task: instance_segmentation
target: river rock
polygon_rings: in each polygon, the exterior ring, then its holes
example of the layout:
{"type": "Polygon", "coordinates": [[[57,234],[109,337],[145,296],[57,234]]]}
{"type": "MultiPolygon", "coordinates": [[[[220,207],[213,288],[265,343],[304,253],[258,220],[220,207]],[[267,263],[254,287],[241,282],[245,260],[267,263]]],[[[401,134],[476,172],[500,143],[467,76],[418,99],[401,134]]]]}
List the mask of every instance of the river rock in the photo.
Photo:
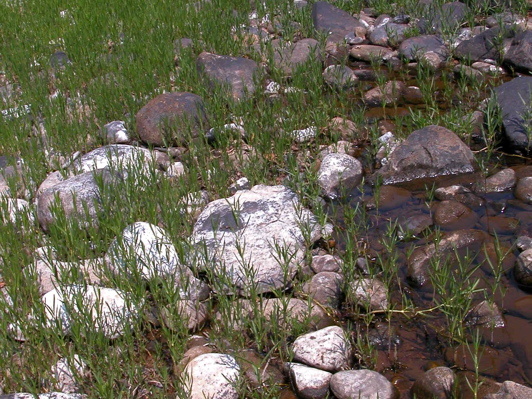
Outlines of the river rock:
{"type": "Polygon", "coordinates": [[[260,390],[264,389],[265,387],[282,386],[285,382],[285,378],[280,369],[270,361],[271,358],[266,359],[255,351],[251,349],[239,350],[235,355],[237,362],[241,368],[241,372],[250,386],[255,389],[260,390]]]}
{"type": "Polygon", "coordinates": [[[495,328],[500,328],[505,326],[504,318],[502,313],[497,304],[489,302],[485,300],[479,303],[472,308],[465,317],[465,321],[467,325],[472,326],[481,326],[495,328]]]}
{"type": "Polygon", "coordinates": [[[374,371],[368,370],[349,370],[339,372],[333,375],[330,382],[331,389],[337,399],[352,399],[356,398],[373,399],[397,399],[399,396],[397,391],[393,384],[382,375],[374,371]]]}
{"type": "Polygon", "coordinates": [[[464,369],[472,371],[479,370],[477,372],[495,377],[499,377],[508,366],[508,362],[512,360],[513,356],[502,350],[498,350],[488,346],[480,345],[478,349],[478,356],[474,356],[475,351],[471,346],[471,344],[462,344],[455,348],[448,347],[445,351],[445,359],[448,364],[456,365],[460,369],[464,369]]]}
{"type": "Polygon", "coordinates": [[[455,373],[449,367],[436,367],[427,371],[419,378],[415,382],[411,389],[411,392],[413,396],[419,399],[423,399],[427,398],[434,399],[450,399],[455,397],[454,392],[455,373]]]}
{"type": "Polygon", "coordinates": [[[454,200],[446,200],[437,204],[434,214],[434,223],[439,226],[444,230],[450,231],[455,230],[473,228],[479,218],[470,208],[463,204],[454,200]]]}
{"type": "Polygon", "coordinates": [[[336,153],[332,153],[325,156],[318,172],[318,182],[324,196],[332,200],[336,199],[341,195],[344,190],[346,195],[352,189],[356,187],[362,180],[363,173],[362,164],[355,158],[346,154],[336,153]]]}
{"type": "Polygon", "coordinates": [[[241,100],[248,95],[252,95],[255,90],[254,77],[257,71],[258,67],[256,62],[250,59],[214,54],[206,52],[202,52],[197,58],[196,63],[198,70],[205,75],[208,81],[215,84],[228,87],[231,95],[234,100],[241,100]]]}
{"type": "Polygon", "coordinates": [[[376,27],[371,33],[369,39],[372,44],[382,46],[396,46],[405,40],[405,34],[409,27],[407,24],[401,24],[390,22],[382,26],[376,27]]]}
{"type": "Polygon", "coordinates": [[[378,61],[381,62],[392,53],[391,49],[377,45],[358,45],[352,47],[349,53],[350,56],[356,60],[368,62],[378,61]]]}
{"type": "Polygon", "coordinates": [[[332,308],[337,308],[339,304],[343,281],[343,277],[339,274],[334,272],[320,272],[313,276],[311,280],[303,286],[303,292],[307,294],[315,301],[324,306],[328,306],[332,308]]]}
{"type": "Polygon", "coordinates": [[[532,97],[532,76],[521,76],[513,79],[495,88],[494,93],[495,99],[502,112],[503,124],[504,132],[507,144],[512,151],[523,153],[528,153],[532,145],[529,139],[530,129],[532,122],[530,114],[530,100],[532,97]]]}
{"type": "Polygon", "coordinates": [[[485,243],[489,238],[488,234],[480,230],[468,229],[470,230],[460,230],[445,234],[439,242],[437,248],[435,244],[430,244],[414,249],[408,260],[408,267],[407,272],[409,280],[416,286],[424,286],[429,280],[429,269],[431,266],[431,259],[435,256],[442,258],[454,254],[456,250],[467,248],[475,248],[485,243]]]}
{"type": "Polygon", "coordinates": [[[532,286],[532,249],[527,249],[518,255],[514,269],[514,274],[515,278],[518,283],[528,287],[532,286]]]}
{"type": "Polygon", "coordinates": [[[384,283],[377,279],[365,278],[359,279],[351,283],[349,291],[346,294],[349,301],[370,311],[377,310],[384,310],[388,309],[388,290],[384,284],[384,283]]]}
{"type": "Polygon", "coordinates": [[[411,192],[403,188],[387,185],[383,186],[379,187],[379,189],[374,191],[374,196],[369,199],[365,202],[367,208],[371,210],[372,209],[378,209],[382,211],[388,211],[402,206],[412,199],[411,192]]]}
{"type": "Polygon", "coordinates": [[[519,180],[515,189],[515,197],[520,200],[528,204],[532,204],[532,177],[524,177],[519,180]]]}
{"type": "Polygon", "coordinates": [[[465,60],[469,62],[479,61],[487,59],[492,59],[497,60],[501,58],[503,48],[499,38],[505,38],[512,37],[514,33],[509,29],[505,27],[504,28],[496,27],[495,28],[489,29],[477,35],[471,39],[461,42],[454,50],[454,54],[457,58],[465,60]]]}
{"type": "Polygon", "coordinates": [[[476,195],[469,189],[463,186],[459,185],[452,185],[454,186],[443,187],[436,189],[434,193],[436,199],[441,201],[448,200],[454,200],[459,202],[471,208],[476,208],[480,207],[484,205],[484,200],[480,197],[476,195]]]}
{"type": "Polygon", "coordinates": [[[364,27],[362,23],[347,12],[338,8],[331,4],[325,1],[318,1],[313,4],[312,11],[312,16],[314,27],[316,30],[327,33],[336,33],[344,36],[355,31],[356,28],[360,27],[364,27]]]}
{"type": "Polygon", "coordinates": [[[514,37],[510,47],[504,56],[504,64],[515,70],[530,74],[532,71],[532,31],[526,30],[518,34],[514,37]]]}
{"type": "Polygon", "coordinates": [[[342,266],[343,262],[339,257],[328,254],[322,255],[313,256],[312,260],[311,265],[312,270],[316,273],[325,272],[337,272],[341,271],[342,266]]]}
{"type": "Polygon", "coordinates": [[[308,210],[302,207],[296,194],[284,186],[270,186],[258,185],[249,190],[241,190],[231,197],[217,200],[208,204],[199,217],[195,225],[190,241],[197,250],[196,255],[200,257],[198,267],[211,269],[215,276],[221,277],[240,291],[249,294],[250,287],[254,287],[257,293],[269,292],[276,289],[283,289],[289,286],[299,266],[303,264],[306,246],[321,237],[321,229],[314,215],[308,210]]]}
{"type": "Polygon", "coordinates": [[[399,47],[398,51],[402,57],[410,61],[420,61],[424,53],[431,52],[437,55],[442,62],[447,59],[449,55],[449,51],[442,39],[438,36],[434,35],[423,35],[421,36],[412,37],[403,41],[399,47]]]}
{"type": "Polygon", "coordinates": [[[208,317],[207,306],[203,303],[196,300],[178,300],[174,303],[166,306],[161,312],[161,316],[166,327],[173,331],[182,332],[183,327],[192,332],[199,330],[205,323],[208,317]]]}
{"type": "Polygon", "coordinates": [[[469,9],[467,5],[458,1],[453,1],[455,2],[446,3],[440,6],[435,6],[434,4],[430,4],[423,15],[426,16],[418,22],[421,32],[435,32],[439,33],[452,31],[456,31],[464,20],[469,9]]]}
{"type": "Polygon", "coordinates": [[[63,334],[70,334],[73,323],[80,323],[82,331],[87,329],[97,332],[101,332],[107,339],[115,339],[124,334],[126,330],[131,329],[134,322],[138,317],[138,310],[124,292],[110,288],[103,288],[92,286],[69,285],[50,291],[41,298],[45,308],[45,315],[48,328],[60,328],[63,334]]]}
{"type": "Polygon", "coordinates": [[[274,56],[273,61],[275,66],[286,76],[292,76],[296,69],[308,62],[315,60],[319,60],[320,56],[320,49],[319,42],[314,39],[306,38],[292,44],[288,44],[279,42],[273,42],[274,50],[274,56]]]}
{"type": "Polygon", "coordinates": [[[297,394],[304,399],[321,399],[326,398],[329,392],[329,384],[332,374],[328,372],[296,363],[288,363],[290,378],[292,384],[297,394]]]}
{"type": "MultiPolygon", "coordinates": [[[[237,389],[236,384],[239,377],[240,369],[234,357],[226,354],[212,353],[208,353],[199,356],[190,361],[186,367],[184,372],[190,399],[238,399],[239,395],[237,389]]],[[[181,397],[177,395],[177,399],[181,397]]]]}
{"type": "Polygon", "coordinates": [[[138,222],[128,226],[123,230],[122,234],[113,241],[108,249],[107,256],[111,270],[116,274],[126,274],[132,276],[139,276],[147,280],[157,277],[166,278],[174,275],[178,272],[184,271],[186,274],[186,268],[180,264],[177,252],[166,232],[160,227],[144,222],[138,222]]]}
{"type": "Polygon", "coordinates": [[[113,144],[128,144],[131,140],[130,135],[125,126],[125,121],[113,121],[104,125],[103,129],[101,131],[101,135],[103,139],[106,143],[113,144]]]}
{"type": "Polygon", "coordinates": [[[340,90],[347,89],[352,87],[357,83],[357,79],[353,72],[349,67],[342,65],[329,65],[324,71],[322,75],[325,82],[326,83],[333,88],[340,90]]]}
{"type": "Polygon", "coordinates": [[[344,331],[339,326],[332,326],[299,336],[294,342],[292,346],[292,350],[294,355],[294,361],[303,363],[309,366],[322,370],[331,372],[348,369],[351,364],[352,349],[344,331]]]}
{"type": "Polygon", "coordinates": [[[484,397],[484,399],[528,399],[532,397],[532,388],[510,381],[505,381],[500,388],[500,390],[496,393],[489,394],[484,397]]]}
{"type": "Polygon", "coordinates": [[[111,170],[119,172],[147,172],[156,168],[156,155],[147,149],[130,145],[118,144],[113,144],[97,148],[89,152],[74,160],[71,164],[69,168],[74,174],[77,174],[109,168],[111,170]]]}
{"type": "Polygon", "coordinates": [[[404,83],[399,81],[388,81],[382,88],[378,86],[371,89],[365,93],[363,99],[365,104],[369,107],[375,107],[384,105],[389,106],[394,104],[402,100],[404,91],[406,87],[404,83]]]}
{"type": "Polygon", "coordinates": [[[62,358],[60,359],[52,366],[51,373],[54,380],[54,388],[59,391],[66,393],[74,393],[80,391],[80,385],[78,380],[87,376],[89,371],[87,364],[83,361],[79,355],[75,354],[72,359],[62,358]]]}
{"type": "Polygon", "coordinates": [[[490,234],[499,236],[502,235],[513,235],[519,226],[519,219],[502,215],[497,215],[495,216],[484,216],[480,218],[479,222],[483,229],[487,230],[490,234]]]}
{"type": "Polygon", "coordinates": [[[187,143],[192,139],[202,137],[209,127],[204,109],[203,100],[198,96],[194,94],[186,92],[173,92],[159,95],[148,102],[136,115],[137,131],[141,139],[147,143],[158,146],[183,145],[187,143]]]}
{"type": "Polygon", "coordinates": [[[473,154],[467,145],[460,140],[453,132],[443,127],[431,125],[412,133],[392,151],[388,158],[388,163],[375,173],[383,177],[383,184],[391,184],[425,178],[466,173],[472,173],[475,169],[475,163],[473,154]]]}
{"type": "Polygon", "coordinates": [[[82,260],[78,262],[61,262],[57,260],[48,260],[36,259],[34,263],[30,265],[25,269],[30,273],[34,273],[37,278],[39,293],[43,295],[65,283],[87,283],[91,285],[99,285],[101,282],[101,276],[104,269],[104,260],[101,258],[82,260]]]}
{"type": "Polygon", "coordinates": [[[120,179],[120,176],[110,172],[107,168],[93,172],[86,172],[68,179],[60,182],[40,192],[37,197],[37,218],[43,230],[48,231],[53,224],[57,221],[56,209],[62,211],[67,219],[77,220],[83,226],[97,226],[97,216],[101,209],[98,204],[101,199],[100,190],[97,180],[102,180],[104,184],[111,186],[120,179]],[[59,200],[57,209],[55,206],[57,197],[59,200]]]}
{"type": "Polygon", "coordinates": [[[481,180],[475,187],[475,192],[485,193],[489,193],[509,191],[516,185],[516,174],[514,170],[510,168],[506,168],[485,179],[484,183],[481,180]]]}

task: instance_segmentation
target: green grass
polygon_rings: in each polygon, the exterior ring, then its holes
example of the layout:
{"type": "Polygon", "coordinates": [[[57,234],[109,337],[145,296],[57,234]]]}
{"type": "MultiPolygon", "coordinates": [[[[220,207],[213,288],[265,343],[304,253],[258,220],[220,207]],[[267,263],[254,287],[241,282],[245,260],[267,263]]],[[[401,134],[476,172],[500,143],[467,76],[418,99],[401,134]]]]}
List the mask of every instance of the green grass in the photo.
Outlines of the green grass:
{"type": "MultiPolygon", "coordinates": [[[[141,308],[141,317],[124,336],[112,342],[93,330],[85,316],[68,338],[51,328],[44,328],[44,311],[31,267],[38,247],[65,263],[103,257],[113,239],[131,224],[141,220],[164,228],[185,263],[195,217],[186,211],[186,196],[206,189],[211,200],[230,196],[229,186],[244,175],[254,184],[285,184],[298,194],[304,206],[311,208],[322,224],[333,222],[345,248],[329,250],[343,256],[346,287],[361,275],[354,265],[359,257],[368,258],[372,277],[381,279],[391,292],[399,292],[402,302],[390,301],[390,308],[376,313],[350,308],[347,319],[331,310],[331,314],[347,326],[361,322],[369,328],[376,320],[390,320],[398,314],[423,320],[427,313],[438,313],[453,341],[468,341],[471,337],[460,322],[472,303],[476,280],[468,279],[453,284],[445,283],[455,272],[446,265],[433,275],[434,301],[428,310],[417,306],[408,295],[395,267],[409,250],[393,220],[381,229],[383,252],[374,257],[360,237],[369,237],[379,212],[371,212],[347,195],[338,203],[324,204],[317,181],[317,160],[320,149],[339,140],[327,127],[331,118],[339,116],[353,120],[369,138],[360,138],[366,168],[371,171],[378,146],[378,124],[364,119],[365,107],[358,101],[362,85],[349,92],[334,92],[323,83],[321,61],[302,64],[289,79],[271,65],[268,77],[297,91],[272,97],[262,92],[267,73],[257,77],[257,93],[241,102],[230,101],[221,88],[212,89],[199,77],[195,61],[201,51],[249,57],[261,63],[260,55],[242,43],[243,25],[249,25],[248,14],[255,10],[259,19],[269,17],[274,34],[289,42],[296,37],[313,37],[323,42],[323,36],[313,31],[309,7],[298,10],[288,0],[256,2],[256,9],[246,0],[219,0],[191,2],[183,0],[148,2],[144,0],[117,1],[81,0],[71,4],[54,0],[17,0],[0,2],[0,79],[15,86],[15,95],[0,104],[2,110],[32,105],[30,114],[17,117],[0,117],[0,155],[6,156],[13,167],[22,158],[21,175],[7,178],[12,196],[29,200],[33,211],[37,188],[46,177],[77,151],[84,153],[104,145],[99,131],[110,121],[122,119],[136,140],[135,114],[152,98],[166,91],[189,91],[203,97],[210,125],[219,130],[226,123],[242,123],[247,134],[244,141],[238,132],[224,131],[213,144],[195,139],[181,157],[187,173],[171,180],[160,171],[142,172],[140,163],[112,187],[99,180],[101,196],[97,227],[84,225],[82,220],[69,219],[57,208],[55,224],[46,235],[30,217],[0,224],[0,277],[13,303],[0,300],[0,387],[5,393],[22,392],[40,393],[52,390],[50,367],[61,357],[80,356],[88,365],[90,375],[79,378],[80,390],[91,398],[118,398],[143,397],[166,398],[184,395],[182,377],[172,369],[181,361],[191,332],[175,316],[172,330],[148,317],[151,308],[162,309],[174,303],[180,294],[165,280],[117,276],[107,271],[102,273],[103,285],[130,293],[132,302],[141,308]],[[319,133],[314,140],[296,144],[289,132],[315,125],[319,133]],[[71,63],[59,69],[49,59],[55,51],[65,51],[71,63]],[[190,37],[195,44],[175,55],[175,40],[190,37]],[[18,343],[9,331],[17,323],[28,341],[18,343]]],[[[272,320],[261,314],[260,304],[268,298],[251,289],[252,310],[249,317],[239,318],[238,293],[220,294],[228,283],[191,263],[195,275],[210,283],[213,291],[207,301],[211,316],[206,334],[217,351],[232,351],[252,347],[265,356],[266,364],[270,359],[291,360],[290,344],[298,335],[314,328],[310,320],[288,320],[287,300],[297,297],[304,278],[294,283],[294,289],[270,294],[284,299],[272,320]],[[235,335],[233,322],[242,324],[242,331],[235,335]]],[[[399,71],[393,79],[418,82],[426,104],[395,120],[398,139],[429,124],[439,124],[456,132],[465,142],[470,142],[471,127],[465,118],[474,110],[499,80],[473,82],[455,78],[448,70],[434,72],[422,65],[414,72],[399,71]]],[[[405,0],[394,5],[379,0],[366,2],[338,1],[335,5],[356,14],[366,5],[379,12],[420,14],[413,1],[405,0]]],[[[488,104],[487,125],[484,135],[487,157],[496,152],[499,122],[492,104],[488,104]]],[[[356,333],[355,346],[359,365],[373,365],[375,351],[367,340],[356,333]]],[[[280,387],[264,384],[263,391],[241,384],[242,397],[275,398],[280,387]]],[[[79,282],[79,274],[75,272],[58,277],[68,283],[79,282]]],[[[503,278],[499,263],[491,264],[498,283],[503,278]]],[[[479,266],[466,263],[458,265],[464,273],[479,266]]],[[[287,262],[288,254],[279,249],[279,262],[287,262]]],[[[397,107],[382,107],[386,114],[397,107]]],[[[383,74],[379,76],[380,84],[387,82],[383,74]]]]}

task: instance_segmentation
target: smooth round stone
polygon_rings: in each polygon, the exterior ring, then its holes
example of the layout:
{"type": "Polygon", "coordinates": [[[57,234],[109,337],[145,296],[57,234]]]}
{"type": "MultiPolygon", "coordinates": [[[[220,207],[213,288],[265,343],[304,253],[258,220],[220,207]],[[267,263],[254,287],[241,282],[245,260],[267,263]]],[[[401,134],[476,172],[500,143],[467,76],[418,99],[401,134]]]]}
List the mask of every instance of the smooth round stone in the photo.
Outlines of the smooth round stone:
{"type": "Polygon", "coordinates": [[[520,254],[517,259],[514,269],[514,273],[516,281],[521,284],[527,286],[532,286],[532,249],[528,249],[520,254]]]}
{"type": "Polygon", "coordinates": [[[520,200],[528,204],[532,204],[532,177],[524,177],[518,181],[517,185],[515,189],[515,197],[520,200]]]}
{"type": "Polygon", "coordinates": [[[455,378],[454,372],[449,367],[435,367],[425,372],[421,377],[417,379],[413,386],[411,391],[413,396],[419,398],[446,399],[452,397],[455,378]]]}
{"type": "Polygon", "coordinates": [[[235,383],[239,376],[240,368],[235,360],[232,356],[226,354],[212,353],[208,353],[199,356],[193,359],[186,367],[184,372],[186,375],[189,386],[189,399],[202,399],[206,398],[215,399],[237,399],[239,396],[236,388],[235,383]]]}
{"type": "Polygon", "coordinates": [[[399,396],[397,391],[391,382],[387,380],[384,376],[374,371],[368,370],[351,370],[335,373],[331,379],[330,386],[333,393],[339,399],[352,399],[356,398],[371,399],[397,399],[399,396]]]}
{"type": "Polygon", "coordinates": [[[329,385],[332,374],[328,372],[296,363],[289,363],[290,377],[292,383],[299,396],[304,399],[318,399],[325,398],[329,392],[329,385]]]}

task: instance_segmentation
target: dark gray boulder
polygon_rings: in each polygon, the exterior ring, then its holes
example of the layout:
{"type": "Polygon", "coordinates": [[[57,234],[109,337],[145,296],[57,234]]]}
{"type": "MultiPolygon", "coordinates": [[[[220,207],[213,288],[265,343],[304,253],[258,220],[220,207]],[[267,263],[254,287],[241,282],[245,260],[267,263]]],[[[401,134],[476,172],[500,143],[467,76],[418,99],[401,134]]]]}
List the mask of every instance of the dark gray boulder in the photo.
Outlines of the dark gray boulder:
{"type": "Polygon", "coordinates": [[[137,131],[141,139],[147,143],[159,146],[182,145],[186,144],[189,140],[202,136],[209,127],[207,121],[202,98],[194,94],[186,92],[174,92],[161,94],[148,102],[136,115],[137,131]]]}
{"type": "Polygon", "coordinates": [[[498,105],[502,113],[502,120],[506,143],[510,150],[520,153],[526,153],[530,151],[531,144],[530,137],[532,133],[532,109],[531,105],[532,93],[532,76],[522,76],[514,79],[499,86],[494,89],[494,94],[498,105]]]}
{"type": "Polygon", "coordinates": [[[456,30],[464,20],[469,9],[467,5],[459,1],[453,1],[455,2],[446,3],[440,6],[436,6],[434,2],[429,6],[427,12],[424,13],[425,17],[418,22],[418,26],[423,33],[430,33],[434,32],[439,33],[444,33],[456,30]]]}
{"type": "Polygon", "coordinates": [[[451,131],[441,126],[431,125],[422,129],[415,131],[404,141],[396,147],[388,157],[388,163],[373,176],[381,176],[384,184],[391,184],[410,181],[418,179],[466,173],[472,173],[475,169],[475,163],[473,154],[467,145],[461,141],[459,137],[451,131]]]}
{"type": "Polygon", "coordinates": [[[506,53],[503,60],[504,64],[516,70],[526,73],[532,72],[532,31],[528,30],[515,36],[510,47],[506,53]]]}
{"type": "Polygon", "coordinates": [[[199,72],[203,74],[211,84],[223,86],[227,87],[233,99],[240,100],[251,94],[255,91],[254,77],[258,67],[256,62],[252,60],[240,57],[235,57],[223,55],[219,55],[206,52],[202,52],[197,58],[196,63],[199,72]]]}
{"type": "Polygon", "coordinates": [[[471,62],[489,59],[499,60],[502,58],[505,39],[513,37],[515,33],[511,28],[506,26],[504,27],[496,27],[485,31],[472,38],[472,39],[461,42],[454,50],[454,54],[457,58],[466,60],[471,62]]]}

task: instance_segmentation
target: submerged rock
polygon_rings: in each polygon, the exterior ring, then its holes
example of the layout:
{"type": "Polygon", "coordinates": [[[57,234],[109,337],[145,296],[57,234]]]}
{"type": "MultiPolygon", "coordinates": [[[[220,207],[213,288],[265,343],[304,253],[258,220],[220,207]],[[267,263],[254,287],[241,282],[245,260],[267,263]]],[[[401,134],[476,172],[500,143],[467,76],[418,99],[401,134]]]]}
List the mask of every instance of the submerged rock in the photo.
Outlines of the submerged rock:
{"type": "Polygon", "coordinates": [[[441,126],[431,125],[412,133],[392,151],[388,158],[388,163],[378,170],[374,176],[381,176],[384,184],[391,184],[410,181],[418,179],[457,174],[470,173],[475,170],[475,163],[473,154],[467,145],[460,140],[453,132],[441,126]]]}

